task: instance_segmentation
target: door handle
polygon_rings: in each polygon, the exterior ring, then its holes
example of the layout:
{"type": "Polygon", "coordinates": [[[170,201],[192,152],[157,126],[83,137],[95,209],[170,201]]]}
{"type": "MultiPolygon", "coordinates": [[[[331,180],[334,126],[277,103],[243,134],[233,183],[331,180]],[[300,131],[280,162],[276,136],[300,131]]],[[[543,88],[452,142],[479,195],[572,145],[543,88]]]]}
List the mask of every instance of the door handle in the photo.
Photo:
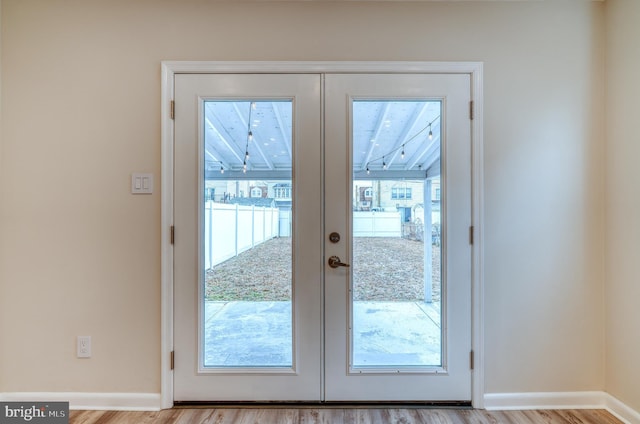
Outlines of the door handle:
{"type": "Polygon", "coordinates": [[[339,257],[337,256],[331,256],[328,260],[328,265],[332,268],[337,268],[341,266],[344,267],[350,267],[350,265],[346,263],[343,263],[339,257]]]}

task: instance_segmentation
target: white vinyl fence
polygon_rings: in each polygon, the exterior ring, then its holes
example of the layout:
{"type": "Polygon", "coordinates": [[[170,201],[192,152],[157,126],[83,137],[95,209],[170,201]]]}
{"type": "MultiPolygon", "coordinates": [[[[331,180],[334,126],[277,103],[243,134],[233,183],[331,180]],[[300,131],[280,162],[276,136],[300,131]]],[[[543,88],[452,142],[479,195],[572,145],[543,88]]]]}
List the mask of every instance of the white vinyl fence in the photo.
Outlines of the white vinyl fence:
{"type": "Polygon", "coordinates": [[[242,206],[235,204],[225,204],[206,201],[204,212],[204,231],[205,269],[209,269],[216,265],[241,253],[261,243],[279,235],[279,209],[253,206],[242,206]]]}
{"type": "Polygon", "coordinates": [[[400,212],[388,212],[372,211],[368,212],[360,211],[353,211],[353,233],[354,237],[402,237],[402,218],[400,212]]]}

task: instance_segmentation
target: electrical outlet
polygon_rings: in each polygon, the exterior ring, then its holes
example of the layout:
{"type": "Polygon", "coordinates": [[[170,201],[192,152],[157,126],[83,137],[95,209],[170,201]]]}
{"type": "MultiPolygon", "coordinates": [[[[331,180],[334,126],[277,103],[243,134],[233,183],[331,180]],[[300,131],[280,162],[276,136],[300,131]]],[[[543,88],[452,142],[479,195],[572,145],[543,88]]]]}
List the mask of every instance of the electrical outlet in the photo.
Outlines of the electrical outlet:
{"type": "Polygon", "coordinates": [[[77,358],[91,358],[91,336],[77,336],[77,358]]]}

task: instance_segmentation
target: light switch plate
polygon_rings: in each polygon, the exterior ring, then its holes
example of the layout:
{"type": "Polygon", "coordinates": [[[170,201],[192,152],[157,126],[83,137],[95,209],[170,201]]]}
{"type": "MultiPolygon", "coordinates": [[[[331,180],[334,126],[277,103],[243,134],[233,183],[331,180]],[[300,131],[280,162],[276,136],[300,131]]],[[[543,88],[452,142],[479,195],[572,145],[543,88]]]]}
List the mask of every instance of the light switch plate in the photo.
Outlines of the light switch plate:
{"type": "Polygon", "coordinates": [[[153,174],[147,173],[133,173],[131,177],[131,194],[153,194],[153,174]]]}

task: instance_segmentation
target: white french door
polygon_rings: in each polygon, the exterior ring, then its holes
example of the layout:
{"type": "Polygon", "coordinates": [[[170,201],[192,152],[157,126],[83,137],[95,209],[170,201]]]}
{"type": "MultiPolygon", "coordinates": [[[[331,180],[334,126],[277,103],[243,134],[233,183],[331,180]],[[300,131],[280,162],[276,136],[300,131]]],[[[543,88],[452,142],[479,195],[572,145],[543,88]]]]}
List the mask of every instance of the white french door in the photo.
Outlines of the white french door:
{"type": "Polygon", "coordinates": [[[325,86],[325,232],[347,234],[344,242],[326,244],[325,257],[349,258],[350,267],[325,268],[325,399],[338,401],[401,400],[471,400],[471,374],[469,358],[471,347],[471,252],[468,235],[471,220],[470,125],[469,111],[470,80],[468,75],[345,75],[326,75],[325,86]],[[423,293],[415,294],[409,292],[414,286],[403,282],[415,279],[424,283],[423,293]],[[419,246],[422,258],[415,261],[406,260],[419,246]],[[422,237],[413,234],[422,224],[422,237]]]}
{"type": "Polygon", "coordinates": [[[321,396],[321,349],[322,245],[321,208],[320,75],[175,75],[175,174],[174,315],[174,399],[178,401],[201,400],[318,400],[321,396]],[[276,297],[257,298],[258,287],[238,287],[250,281],[208,275],[207,270],[223,259],[241,261],[235,269],[253,279],[267,279],[275,265],[250,256],[253,250],[262,247],[257,241],[265,238],[266,222],[283,227],[274,238],[289,241],[289,247],[276,251],[283,276],[279,289],[283,294],[276,297]],[[263,207],[261,203],[248,203],[253,189],[260,189],[260,199],[274,198],[276,189],[286,205],[263,207]],[[291,221],[285,216],[265,219],[268,210],[288,208],[293,211],[291,221]],[[262,197],[263,187],[271,191],[271,196],[262,197]],[[276,111],[265,117],[266,110],[276,111]],[[271,188],[262,183],[272,181],[271,188]]]}
{"type": "Polygon", "coordinates": [[[175,76],[174,263],[174,401],[426,401],[471,399],[471,257],[468,234],[471,219],[470,124],[469,117],[470,75],[282,74],[179,74],[175,76]]]}

